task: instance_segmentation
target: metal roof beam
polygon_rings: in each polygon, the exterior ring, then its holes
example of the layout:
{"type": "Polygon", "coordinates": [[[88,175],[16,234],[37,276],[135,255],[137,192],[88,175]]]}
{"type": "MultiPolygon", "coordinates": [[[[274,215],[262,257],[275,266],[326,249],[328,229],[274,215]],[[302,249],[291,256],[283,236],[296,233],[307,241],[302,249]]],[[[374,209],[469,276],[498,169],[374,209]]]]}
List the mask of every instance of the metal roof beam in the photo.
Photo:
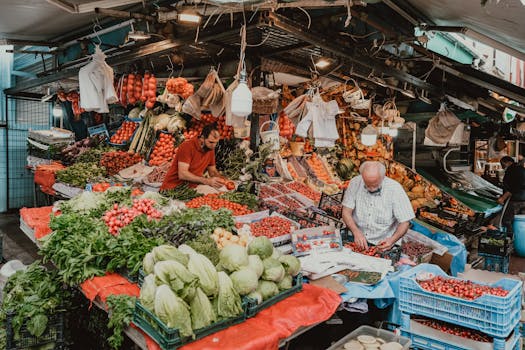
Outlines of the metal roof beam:
{"type": "Polygon", "coordinates": [[[357,65],[361,65],[378,73],[383,73],[386,75],[391,76],[413,85],[418,88],[423,89],[436,94],[440,94],[440,90],[436,87],[416,77],[402,71],[388,67],[382,62],[376,60],[370,57],[363,56],[350,51],[349,48],[342,45],[338,45],[333,39],[329,40],[306,29],[301,25],[284,17],[274,13],[267,13],[268,25],[276,27],[293,35],[297,38],[328,51],[357,65]]]}
{"type": "MultiPolygon", "coordinates": [[[[169,39],[150,44],[145,45],[137,49],[127,49],[125,53],[109,57],[105,60],[109,64],[118,65],[127,63],[156,54],[160,54],[181,46],[193,43],[195,39],[193,35],[190,37],[173,40],[169,39]]],[[[77,67],[50,74],[37,79],[33,79],[3,91],[7,94],[14,94],[42,85],[74,76],[78,74],[80,67],[77,67]]],[[[216,30],[216,27],[209,31],[216,34],[201,34],[199,41],[205,42],[221,38],[220,37],[239,33],[239,29],[236,28],[227,30],[216,30]]],[[[247,29],[258,26],[258,24],[247,25],[247,29]]]]}

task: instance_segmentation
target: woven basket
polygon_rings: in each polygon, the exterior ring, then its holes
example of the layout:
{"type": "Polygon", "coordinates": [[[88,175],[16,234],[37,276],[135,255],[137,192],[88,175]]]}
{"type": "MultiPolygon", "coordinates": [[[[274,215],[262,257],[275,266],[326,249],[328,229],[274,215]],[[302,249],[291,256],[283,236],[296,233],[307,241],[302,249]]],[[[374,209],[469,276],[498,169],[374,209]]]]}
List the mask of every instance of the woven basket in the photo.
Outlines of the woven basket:
{"type": "Polygon", "coordinates": [[[274,91],[270,89],[263,87],[253,87],[252,90],[253,99],[252,110],[253,113],[262,114],[272,114],[278,112],[280,91],[274,91]]]}

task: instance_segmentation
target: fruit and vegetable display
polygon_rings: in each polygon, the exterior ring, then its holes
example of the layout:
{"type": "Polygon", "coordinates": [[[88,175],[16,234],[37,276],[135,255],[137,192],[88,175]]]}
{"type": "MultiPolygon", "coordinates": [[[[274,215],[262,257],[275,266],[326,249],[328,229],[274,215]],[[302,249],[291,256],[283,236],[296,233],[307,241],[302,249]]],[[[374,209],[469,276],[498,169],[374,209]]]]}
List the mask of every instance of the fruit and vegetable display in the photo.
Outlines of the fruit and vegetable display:
{"type": "Polygon", "coordinates": [[[131,121],[124,121],[121,126],[114,135],[111,136],[110,141],[111,143],[116,144],[123,144],[128,143],[138,126],[138,123],[131,121]]]}
{"type": "Polygon", "coordinates": [[[186,79],[181,77],[175,78],[169,78],[166,82],[166,88],[169,93],[179,95],[185,99],[189,97],[194,94],[194,89],[193,85],[189,83],[186,79]]]}
{"type": "Polygon", "coordinates": [[[100,161],[100,166],[105,168],[109,175],[114,175],[122,170],[127,168],[143,160],[139,153],[134,153],[122,151],[111,151],[113,152],[108,152],[103,155],[100,161]]]}
{"type": "Polygon", "coordinates": [[[174,188],[161,191],[161,194],[169,198],[170,198],[182,201],[188,201],[198,197],[203,196],[193,188],[189,187],[188,183],[184,183],[174,188]]]}
{"type": "Polygon", "coordinates": [[[291,139],[295,132],[295,126],[288,116],[286,114],[283,110],[280,114],[278,119],[279,133],[280,136],[289,139],[291,139]]]}
{"type": "Polygon", "coordinates": [[[83,162],[89,161],[89,159],[81,159],[80,157],[86,153],[93,149],[99,149],[103,147],[105,143],[106,139],[106,134],[98,134],[73,143],[62,148],[59,156],[60,160],[66,165],[72,164],[78,161],[83,162]]]}
{"type": "Polygon", "coordinates": [[[256,237],[263,236],[270,238],[274,238],[286,235],[289,235],[298,228],[298,227],[289,220],[283,217],[275,216],[271,216],[262,219],[262,220],[254,222],[249,225],[250,227],[251,234],[256,237]]]}
{"type": "Polygon", "coordinates": [[[292,235],[292,249],[296,255],[305,255],[315,251],[316,252],[323,252],[337,250],[341,250],[343,245],[339,231],[332,228],[334,227],[324,226],[313,228],[308,228],[294,231],[292,235]]]}
{"type": "Polygon", "coordinates": [[[321,194],[312,189],[308,186],[302,183],[296,181],[292,181],[294,182],[287,183],[286,186],[291,189],[305,196],[310,199],[316,203],[318,203],[321,197],[321,194]]]}
{"type": "Polygon", "coordinates": [[[198,208],[204,206],[209,206],[212,210],[217,210],[221,208],[224,208],[232,212],[234,216],[244,215],[252,213],[253,211],[249,209],[246,205],[238,204],[222,198],[220,198],[218,194],[210,194],[195,198],[187,202],[186,205],[189,208],[198,208]]]}
{"type": "Polygon", "coordinates": [[[89,181],[95,180],[106,175],[106,169],[102,166],[96,163],[77,163],[70,166],[63,170],[56,171],[56,177],[57,181],[76,187],[84,188],[89,181]]]}
{"type": "MultiPolygon", "coordinates": [[[[69,306],[70,300],[70,292],[66,289],[62,288],[62,284],[57,272],[49,270],[42,266],[40,261],[35,261],[24,270],[17,271],[8,279],[2,292],[3,296],[2,304],[0,308],[0,323],[5,326],[7,312],[15,312],[12,319],[12,323],[15,339],[19,339],[22,327],[25,326],[29,334],[37,338],[43,336],[48,328],[48,324],[53,322],[54,316],[69,306]]],[[[5,350],[7,341],[6,327],[2,326],[0,329],[0,344],[5,350]]]]}
{"type": "Polygon", "coordinates": [[[157,316],[167,327],[178,329],[180,336],[184,338],[194,336],[194,331],[212,325],[220,320],[236,317],[246,312],[243,305],[243,297],[247,297],[258,303],[271,298],[279,293],[292,287],[292,278],[300,272],[300,261],[293,256],[281,255],[275,251],[270,241],[264,237],[255,238],[247,247],[235,244],[226,245],[220,252],[218,265],[214,265],[206,256],[197,252],[185,243],[177,247],[164,245],[155,248],[145,256],[143,266],[146,276],[141,288],[139,300],[142,306],[157,316]]]}
{"type": "Polygon", "coordinates": [[[148,164],[151,166],[156,166],[161,165],[166,162],[171,162],[176,153],[175,139],[173,135],[168,133],[159,133],[158,139],[154,145],[152,150],[149,156],[148,164]]]}
{"type": "Polygon", "coordinates": [[[211,237],[216,244],[218,249],[220,250],[226,246],[231,244],[235,244],[243,246],[247,246],[251,239],[249,232],[243,231],[238,232],[237,235],[232,233],[232,232],[219,227],[214,230],[214,231],[211,237]]]}
{"type": "Polygon", "coordinates": [[[358,253],[369,256],[377,257],[381,257],[381,252],[377,246],[374,246],[370,245],[366,248],[362,248],[358,246],[355,242],[348,242],[344,244],[344,247],[350,249],[355,252],[358,253]]]}
{"type": "Polygon", "coordinates": [[[424,289],[428,291],[460,298],[468,300],[473,300],[485,295],[490,295],[503,297],[507,296],[509,292],[501,287],[494,287],[478,284],[474,282],[465,280],[444,277],[442,276],[435,276],[430,279],[422,281],[418,281],[419,285],[424,289]]]}
{"type": "Polygon", "coordinates": [[[150,199],[134,199],[131,208],[126,206],[120,206],[115,203],[112,209],[106,212],[102,218],[105,223],[108,227],[109,233],[115,236],[119,233],[120,229],[128,225],[138,216],[143,214],[147,216],[148,219],[160,219],[162,216],[162,212],[155,208],[155,201],[150,199]]]}

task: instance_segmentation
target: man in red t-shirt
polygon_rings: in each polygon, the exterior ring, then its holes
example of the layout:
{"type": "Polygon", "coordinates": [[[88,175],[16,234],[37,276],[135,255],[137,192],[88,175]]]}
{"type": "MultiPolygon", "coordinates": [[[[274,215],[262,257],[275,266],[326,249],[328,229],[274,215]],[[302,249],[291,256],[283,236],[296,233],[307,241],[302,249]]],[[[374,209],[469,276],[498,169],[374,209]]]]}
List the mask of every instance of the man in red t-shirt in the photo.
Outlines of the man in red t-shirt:
{"type": "Polygon", "coordinates": [[[200,184],[208,185],[218,189],[224,184],[220,174],[216,168],[215,159],[215,148],[220,139],[220,134],[215,123],[204,126],[200,137],[184,141],[179,147],[172,163],[159,190],[165,190],[172,189],[184,183],[188,183],[190,187],[195,187],[200,184]],[[208,170],[209,178],[203,177],[203,174],[208,170]]]}

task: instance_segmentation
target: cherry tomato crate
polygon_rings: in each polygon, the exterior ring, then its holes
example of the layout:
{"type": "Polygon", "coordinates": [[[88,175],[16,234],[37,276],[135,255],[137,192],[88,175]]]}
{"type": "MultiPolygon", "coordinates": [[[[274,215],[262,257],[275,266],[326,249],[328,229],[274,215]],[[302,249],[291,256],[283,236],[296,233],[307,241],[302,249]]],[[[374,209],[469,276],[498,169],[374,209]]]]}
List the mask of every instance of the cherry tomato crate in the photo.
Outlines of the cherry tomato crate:
{"type": "Polygon", "coordinates": [[[507,337],[521,317],[521,304],[522,282],[517,280],[504,278],[489,286],[496,287],[502,287],[509,292],[505,297],[489,295],[485,295],[473,300],[469,300],[431,292],[424,289],[418,284],[416,277],[422,273],[430,273],[436,276],[451,278],[436,265],[426,264],[421,264],[399,275],[399,310],[405,313],[424,316],[480,331],[492,337],[507,337]]]}
{"type": "Polygon", "coordinates": [[[155,133],[155,136],[151,145],[151,147],[147,153],[146,160],[146,165],[149,165],[150,158],[157,143],[160,139],[160,135],[162,134],[166,134],[170,135],[174,137],[174,139],[176,138],[174,133],[171,133],[167,131],[163,130],[160,130],[155,133]]]}
{"type": "Polygon", "coordinates": [[[135,129],[129,140],[125,141],[121,144],[114,143],[110,142],[111,136],[112,136],[118,132],[122,126],[121,126],[113,133],[112,133],[108,139],[108,144],[112,146],[113,147],[120,148],[124,148],[128,147],[131,143],[136,133],[139,128],[140,121],[133,120],[126,117],[123,122],[132,122],[136,124],[137,124],[135,129]]]}
{"type": "Polygon", "coordinates": [[[180,337],[178,329],[169,327],[162,322],[156,315],[147,309],[137,300],[133,316],[133,323],[139,328],[146,333],[164,350],[169,350],[176,349],[186,344],[205,337],[221,330],[240,323],[246,320],[248,305],[248,298],[242,301],[243,312],[235,317],[221,320],[201,329],[194,330],[195,338],[189,337],[180,337]]]}
{"type": "Polygon", "coordinates": [[[483,253],[478,253],[478,256],[483,257],[484,262],[483,265],[483,269],[489,271],[500,272],[508,274],[509,270],[510,258],[510,253],[505,256],[496,255],[483,253]]]}
{"type": "Polygon", "coordinates": [[[303,278],[301,273],[300,273],[294,277],[293,276],[292,286],[291,288],[280,292],[280,293],[266,300],[259,304],[253,299],[247,297],[247,317],[249,318],[254,316],[261,311],[292,295],[301,291],[302,289],[303,278]]]}
{"type": "Polygon", "coordinates": [[[48,323],[46,329],[43,334],[39,337],[32,335],[27,328],[27,323],[30,319],[25,319],[19,331],[19,337],[16,337],[14,333],[13,317],[15,316],[15,312],[8,312],[6,316],[5,326],[6,336],[6,350],[10,350],[27,349],[52,343],[56,343],[54,349],[65,349],[64,330],[64,321],[65,311],[59,311],[52,315],[48,315],[48,323]]]}
{"type": "Polygon", "coordinates": [[[411,340],[412,344],[412,348],[416,349],[431,350],[470,350],[474,349],[479,350],[521,350],[520,335],[516,326],[513,333],[507,338],[493,338],[493,342],[485,342],[477,341],[467,338],[443,332],[439,330],[421,324],[413,320],[409,320],[408,324],[402,326],[402,334],[411,340]]]}

